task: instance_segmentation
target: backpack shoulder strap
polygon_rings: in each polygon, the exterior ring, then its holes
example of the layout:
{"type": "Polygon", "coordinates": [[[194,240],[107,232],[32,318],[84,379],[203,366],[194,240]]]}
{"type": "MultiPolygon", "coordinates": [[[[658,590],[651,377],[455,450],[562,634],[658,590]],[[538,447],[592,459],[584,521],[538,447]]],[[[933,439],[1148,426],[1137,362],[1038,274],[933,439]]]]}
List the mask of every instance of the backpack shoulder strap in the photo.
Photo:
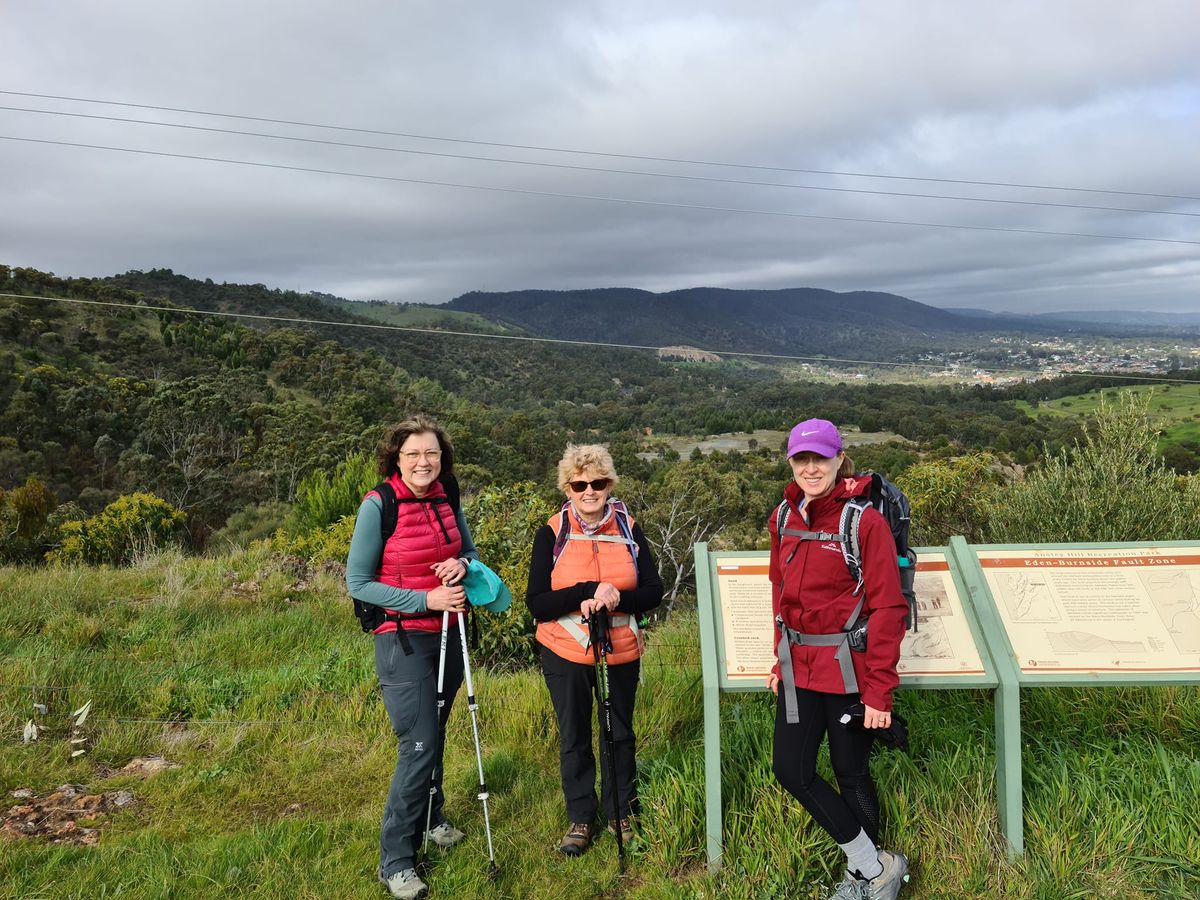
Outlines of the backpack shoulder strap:
{"type": "Polygon", "coordinates": [[[556,530],[552,523],[551,528],[555,530],[556,538],[552,552],[552,567],[556,565],[569,539],[571,527],[567,504],[564,503],[558,514],[558,526],[556,530]]]}
{"type": "Polygon", "coordinates": [[[790,516],[791,509],[786,497],[778,506],[775,513],[776,529],[777,536],[781,536],[784,529],[790,516]]]}
{"type": "Polygon", "coordinates": [[[860,537],[860,525],[863,512],[870,504],[869,500],[861,498],[854,498],[844,502],[839,527],[841,533],[845,538],[841,545],[843,556],[851,575],[856,580],[855,595],[862,591],[864,583],[860,537]]]}
{"type": "Polygon", "coordinates": [[[638,560],[639,547],[633,537],[632,530],[632,520],[625,504],[621,501],[614,501],[614,514],[620,535],[625,539],[636,569],[638,560]]]}
{"type": "Polygon", "coordinates": [[[446,494],[447,501],[451,509],[456,515],[460,511],[461,499],[461,493],[459,484],[455,476],[451,473],[446,473],[439,476],[439,480],[446,494]]]}
{"type": "Polygon", "coordinates": [[[384,546],[395,531],[398,517],[397,496],[391,484],[387,481],[383,481],[375,486],[372,490],[380,497],[382,507],[380,529],[380,533],[384,546]]]}

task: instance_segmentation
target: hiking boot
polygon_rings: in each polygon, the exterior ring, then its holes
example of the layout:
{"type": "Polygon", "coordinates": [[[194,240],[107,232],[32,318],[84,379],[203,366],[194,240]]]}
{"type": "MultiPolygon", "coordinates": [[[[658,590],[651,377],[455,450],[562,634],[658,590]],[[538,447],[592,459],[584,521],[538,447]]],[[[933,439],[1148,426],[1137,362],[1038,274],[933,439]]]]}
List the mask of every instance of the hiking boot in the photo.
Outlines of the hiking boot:
{"type": "MultiPolygon", "coordinates": [[[[630,818],[621,818],[619,822],[621,833],[622,844],[628,846],[634,839],[635,835],[630,818]]],[[[616,825],[611,820],[607,826],[607,830],[615,836],[616,834],[616,825]]]]}
{"type": "Polygon", "coordinates": [[[428,839],[438,847],[442,849],[449,849],[458,843],[466,837],[465,833],[457,828],[448,821],[444,821],[427,832],[428,839]]]}
{"type": "Polygon", "coordinates": [[[869,890],[862,895],[867,900],[895,900],[904,884],[909,882],[908,861],[904,854],[880,849],[878,856],[880,862],[883,866],[883,872],[869,882],[869,890]]]}
{"type": "Polygon", "coordinates": [[[582,855],[588,848],[592,840],[592,827],[590,823],[572,823],[560,843],[558,850],[568,856],[576,857],[582,855]]]}
{"type": "Polygon", "coordinates": [[[847,870],[844,875],[842,880],[835,888],[835,892],[829,900],[866,900],[869,896],[870,882],[857,878],[847,870]]]}
{"type": "Polygon", "coordinates": [[[397,900],[416,900],[426,895],[429,889],[413,867],[399,871],[386,878],[381,877],[381,880],[387,888],[391,896],[397,900]]]}

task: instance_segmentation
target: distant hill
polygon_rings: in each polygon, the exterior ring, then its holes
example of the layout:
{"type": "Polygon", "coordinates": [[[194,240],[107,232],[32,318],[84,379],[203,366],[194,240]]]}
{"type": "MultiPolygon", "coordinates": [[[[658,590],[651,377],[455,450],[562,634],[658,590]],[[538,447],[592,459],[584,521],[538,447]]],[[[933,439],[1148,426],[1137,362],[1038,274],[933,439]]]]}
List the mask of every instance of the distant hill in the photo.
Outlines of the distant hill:
{"type": "Polygon", "coordinates": [[[969,308],[948,308],[944,311],[964,317],[985,321],[993,328],[1015,327],[1026,330],[1055,331],[1066,329],[1113,336],[1122,336],[1189,333],[1200,333],[1200,313],[1168,313],[1148,311],[1115,310],[1064,311],[1021,315],[969,308]]]}
{"type": "Polygon", "coordinates": [[[657,293],[627,287],[564,291],[471,292],[444,304],[447,309],[482,314],[543,336],[580,340],[597,340],[653,346],[687,345],[709,350],[833,356],[852,353],[875,359],[894,359],[908,352],[947,347],[949,335],[960,348],[981,330],[981,322],[893,294],[861,291],[841,293],[822,289],[742,290],[699,288],[657,293]]]}

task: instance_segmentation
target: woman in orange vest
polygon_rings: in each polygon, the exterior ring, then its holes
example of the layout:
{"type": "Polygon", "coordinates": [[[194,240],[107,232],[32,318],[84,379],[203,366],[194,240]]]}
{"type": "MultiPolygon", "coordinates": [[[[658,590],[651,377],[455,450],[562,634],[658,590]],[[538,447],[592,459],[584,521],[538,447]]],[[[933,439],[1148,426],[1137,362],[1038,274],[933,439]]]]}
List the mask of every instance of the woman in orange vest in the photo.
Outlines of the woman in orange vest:
{"type": "MultiPolygon", "coordinates": [[[[579,856],[591,845],[598,806],[595,788],[596,765],[590,739],[596,675],[586,619],[601,608],[609,613],[612,649],[607,656],[615,751],[617,813],[608,823],[610,832],[620,828],[623,842],[633,840],[631,817],[637,806],[633,711],[643,646],[636,619],[662,602],[663,585],[647,540],[622,503],[610,496],[618,480],[610,453],[600,445],[569,445],[558,467],[558,486],[567,496],[562,508],[535,534],[526,601],[536,624],[543,672],[557,718],[560,737],[560,770],[569,827],[558,848],[565,855],[579,856]]],[[[605,742],[601,741],[601,803],[606,816],[614,809],[605,742]]]]}

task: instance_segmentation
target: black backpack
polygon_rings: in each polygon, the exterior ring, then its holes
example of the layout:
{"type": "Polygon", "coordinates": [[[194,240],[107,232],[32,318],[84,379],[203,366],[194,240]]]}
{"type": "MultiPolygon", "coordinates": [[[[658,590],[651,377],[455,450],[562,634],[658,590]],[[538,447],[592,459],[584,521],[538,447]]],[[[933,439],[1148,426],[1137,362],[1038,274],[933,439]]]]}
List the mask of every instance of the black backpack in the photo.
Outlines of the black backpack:
{"type": "MultiPolygon", "coordinates": [[[[398,504],[402,502],[421,502],[433,504],[447,503],[456,517],[460,509],[460,488],[454,475],[447,473],[438,476],[446,495],[429,498],[398,498],[389,481],[382,481],[371,490],[378,494],[382,502],[380,533],[382,539],[380,560],[376,564],[376,573],[382,560],[383,549],[395,530],[398,519],[398,504]]],[[[383,608],[374,604],[352,598],[354,613],[364,632],[371,633],[389,618],[383,608]]],[[[406,645],[407,641],[403,636],[403,626],[399,617],[394,617],[397,627],[398,640],[406,645]]],[[[406,647],[406,653],[412,652],[406,647]]],[[[446,538],[449,543],[448,532],[446,538]]]]}
{"type": "MultiPolygon", "coordinates": [[[[806,539],[832,540],[838,542],[850,574],[856,580],[855,596],[863,590],[862,556],[859,540],[859,526],[863,510],[868,506],[872,506],[883,515],[889,525],[897,550],[897,561],[902,592],[908,604],[906,629],[918,631],[918,616],[914,586],[918,558],[909,543],[910,523],[910,501],[899,487],[878,473],[866,472],[871,478],[871,486],[868,496],[849,499],[844,505],[839,525],[839,533],[835,535],[792,530],[787,533],[806,539]]],[[[782,535],[791,511],[790,505],[785,499],[776,510],[777,533],[782,535]]],[[[846,631],[857,631],[854,625],[846,631]]]]}

